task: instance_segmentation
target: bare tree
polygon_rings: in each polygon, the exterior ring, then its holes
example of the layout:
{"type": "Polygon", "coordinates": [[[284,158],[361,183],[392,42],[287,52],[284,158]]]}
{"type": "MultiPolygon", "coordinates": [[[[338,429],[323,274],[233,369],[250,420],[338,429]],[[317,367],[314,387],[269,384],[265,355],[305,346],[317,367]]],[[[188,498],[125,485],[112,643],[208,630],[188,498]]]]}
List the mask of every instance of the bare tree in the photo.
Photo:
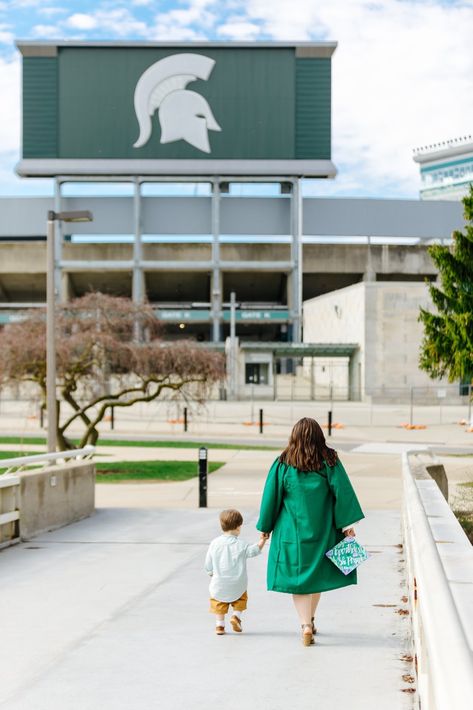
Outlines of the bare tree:
{"type": "MultiPolygon", "coordinates": [[[[224,377],[224,357],[191,341],[165,341],[160,337],[161,329],[152,309],[148,304],[137,306],[128,299],[109,296],[99,293],[92,293],[58,308],[57,314],[57,370],[58,446],[62,451],[73,446],[67,435],[72,426],[81,423],[83,431],[79,446],[96,443],[99,436],[98,426],[111,407],[129,407],[140,402],[149,402],[169,392],[203,401],[208,397],[209,388],[224,377]],[[63,403],[68,403],[70,409],[65,413],[63,403]]],[[[44,407],[46,403],[46,327],[44,310],[37,310],[29,313],[23,321],[6,325],[0,333],[0,384],[30,382],[40,386],[44,407]]]]}

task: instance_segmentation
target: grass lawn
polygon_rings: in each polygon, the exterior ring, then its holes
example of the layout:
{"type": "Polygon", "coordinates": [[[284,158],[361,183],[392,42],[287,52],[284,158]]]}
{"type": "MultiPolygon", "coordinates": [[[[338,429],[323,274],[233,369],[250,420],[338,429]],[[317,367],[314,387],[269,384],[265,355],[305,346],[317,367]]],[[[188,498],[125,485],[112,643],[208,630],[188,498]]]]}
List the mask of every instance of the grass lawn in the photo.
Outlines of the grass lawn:
{"type": "MultiPolygon", "coordinates": [[[[104,439],[100,439],[98,443],[98,447],[103,446],[130,447],[196,449],[202,446],[212,449],[252,450],[278,450],[281,448],[271,446],[255,445],[246,445],[219,443],[212,443],[188,441],[178,441],[174,440],[158,441],[147,440],[143,441],[104,439]]],[[[39,437],[0,437],[0,444],[45,444],[47,439],[39,437]]],[[[80,442],[73,439],[74,445],[80,442]]]]}
{"type": "MultiPolygon", "coordinates": [[[[97,482],[104,483],[113,483],[123,481],[153,480],[170,481],[182,481],[198,476],[197,464],[195,462],[183,461],[158,461],[133,461],[102,463],[97,463],[97,482]]],[[[209,462],[208,466],[209,474],[217,470],[225,464],[218,462],[209,462]]]]}
{"type": "MultiPolygon", "coordinates": [[[[173,481],[186,480],[198,476],[197,463],[193,461],[158,461],[121,461],[105,463],[96,462],[97,482],[103,482],[110,483],[124,481],[150,480],[173,481]]],[[[0,451],[0,460],[41,453],[42,452],[31,452],[26,453],[15,451],[0,451]]],[[[209,462],[208,468],[210,474],[225,464],[221,462],[209,462]]],[[[0,476],[7,469],[0,467],[0,476]]]]}

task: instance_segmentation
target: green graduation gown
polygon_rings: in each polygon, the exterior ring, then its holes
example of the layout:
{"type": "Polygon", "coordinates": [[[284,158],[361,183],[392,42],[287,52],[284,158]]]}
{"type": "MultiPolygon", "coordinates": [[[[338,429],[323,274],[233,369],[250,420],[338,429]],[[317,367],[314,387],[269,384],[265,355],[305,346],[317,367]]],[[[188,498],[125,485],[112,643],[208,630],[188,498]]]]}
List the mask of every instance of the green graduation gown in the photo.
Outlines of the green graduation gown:
{"type": "Polygon", "coordinates": [[[357,583],[356,570],[345,576],[324,554],[344,537],[342,529],[362,519],[364,515],[344,467],[339,460],[332,468],[325,463],[322,469],[316,472],[302,472],[284,463],[280,463],[278,458],[273,464],[268,474],[263,494],[257,529],[263,532],[272,533],[267,572],[267,590],[299,594],[317,593],[357,583]]]}

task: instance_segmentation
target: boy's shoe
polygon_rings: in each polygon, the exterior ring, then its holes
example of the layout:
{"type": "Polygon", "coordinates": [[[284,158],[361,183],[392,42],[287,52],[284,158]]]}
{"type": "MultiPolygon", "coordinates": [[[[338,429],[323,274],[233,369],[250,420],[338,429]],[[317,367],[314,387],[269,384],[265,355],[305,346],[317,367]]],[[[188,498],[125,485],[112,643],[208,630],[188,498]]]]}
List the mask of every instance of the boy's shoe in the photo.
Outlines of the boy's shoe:
{"type": "Polygon", "coordinates": [[[234,632],[242,632],[242,628],[241,619],[235,615],[234,615],[230,618],[230,622],[234,632]]]}
{"type": "Polygon", "coordinates": [[[225,633],[225,627],[223,626],[216,626],[216,634],[219,635],[224,635],[225,633]]]}

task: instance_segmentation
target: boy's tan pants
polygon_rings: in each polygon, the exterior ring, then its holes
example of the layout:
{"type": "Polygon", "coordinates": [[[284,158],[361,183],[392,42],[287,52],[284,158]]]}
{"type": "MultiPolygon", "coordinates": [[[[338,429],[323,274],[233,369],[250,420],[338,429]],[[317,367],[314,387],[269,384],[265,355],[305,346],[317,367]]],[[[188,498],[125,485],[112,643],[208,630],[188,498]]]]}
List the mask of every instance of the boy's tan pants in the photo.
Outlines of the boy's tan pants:
{"type": "Polygon", "coordinates": [[[242,611],[246,610],[248,597],[246,590],[240,598],[234,601],[230,602],[225,602],[210,598],[210,607],[209,611],[220,616],[227,614],[230,606],[232,606],[235,611],[242,611]]]}

